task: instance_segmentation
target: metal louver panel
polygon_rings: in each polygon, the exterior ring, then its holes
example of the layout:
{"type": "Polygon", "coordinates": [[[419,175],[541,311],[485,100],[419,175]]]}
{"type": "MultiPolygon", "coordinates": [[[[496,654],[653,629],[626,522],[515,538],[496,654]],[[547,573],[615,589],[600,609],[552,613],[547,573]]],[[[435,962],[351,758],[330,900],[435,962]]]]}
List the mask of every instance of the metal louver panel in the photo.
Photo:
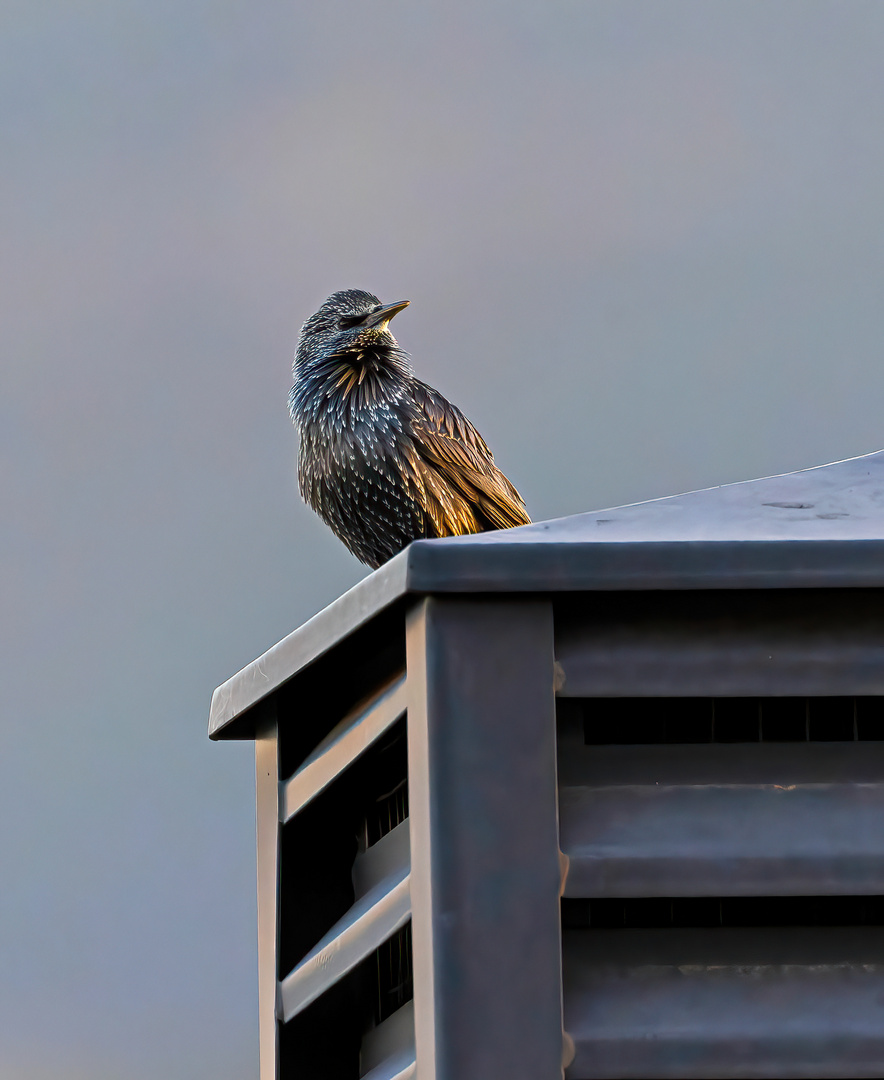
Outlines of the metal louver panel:
{"type": "Polygon", "coordinates": [[[565,1026],[575,1043],[576,1055],[566,1073],[568,1080],[593,1080],[604,1077],[691,1080],[710,1077],[879,1077],[884,1056],[884,928],[781,928],[772,929],[623,930],[606,933],[566,930],[563,941],[565,1026]]]}
{"type": "Polygon", "coordinates": [[[288,780],[280,784],[280,820],[285,823],[329,785],[339,774],[356,760],[377,739],[403,715],[406,709],[406,679],[403,675],[387,686],[366,705],[359,707],[337,724],[288,780]]]}
{"type": "Polygon", "coordinates": [[[356,859],[353,874],[357,900],[348,911],[280,983],[278,1011],[280,1018],[287,1022],[361,962],[407,922],[411,913],[410,888],[409,824],[407,819],[356,859]]]}

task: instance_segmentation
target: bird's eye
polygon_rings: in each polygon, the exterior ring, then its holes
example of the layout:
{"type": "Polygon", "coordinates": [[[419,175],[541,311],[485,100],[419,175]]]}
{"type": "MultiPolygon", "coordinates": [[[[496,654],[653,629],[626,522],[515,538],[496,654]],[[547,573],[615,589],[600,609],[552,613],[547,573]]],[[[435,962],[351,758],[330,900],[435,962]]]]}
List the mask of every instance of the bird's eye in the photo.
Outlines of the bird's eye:
{"type": "Polygon", "coordinates": [[[362,313],[359,315],[354,315],[340,316],[339,321],[339,327],[342,329],[350,329],[362,323],[365,317],[362,313]]]}

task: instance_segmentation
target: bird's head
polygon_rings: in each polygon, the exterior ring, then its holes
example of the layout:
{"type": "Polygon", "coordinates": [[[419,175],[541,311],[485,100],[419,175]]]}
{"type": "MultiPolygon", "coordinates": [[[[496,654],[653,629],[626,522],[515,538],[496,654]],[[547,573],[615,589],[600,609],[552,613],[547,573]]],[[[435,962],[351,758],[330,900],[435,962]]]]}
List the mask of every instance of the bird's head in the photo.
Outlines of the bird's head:
{"type": "Polygon", "coordinates": [[[296,355],[296,366],[310,366],[312,362],[332,357],[342,357],[349,353],[358,354],[368,350],[394,349],[397,343],[389,329],[390,320],[410,303],[407,299],[383,306],[377,297],[365,291],[352,289],[339,291],[329,296],[317,311],[302,325],[296,355]]]}
{"type": "Polygon", "coordinates": [[[332,294],[302,326],[293,367],[294,383],[289,399],[290,414],[296,423],[311,422],[323,417],[339,421],[348,410],[374,407],[383,400],[391,401],[402,396],[406,383],[412,377],[409,357],[399,346],[388,327],[390,320],[410,302],[405,300],[383,306],[375,295],[361,290],[344,290],[332,294]]]}

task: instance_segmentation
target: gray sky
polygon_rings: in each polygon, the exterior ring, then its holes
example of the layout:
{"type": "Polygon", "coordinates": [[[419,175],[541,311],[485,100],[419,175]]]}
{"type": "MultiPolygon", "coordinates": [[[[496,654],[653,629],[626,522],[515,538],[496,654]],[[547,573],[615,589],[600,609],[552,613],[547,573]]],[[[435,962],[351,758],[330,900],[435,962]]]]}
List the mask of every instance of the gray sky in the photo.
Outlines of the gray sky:
{"type": "Polygon", "coordinates": [[[413,304],[394,324],[420,375],[455,400],[477,424],[537,519],[822,463],[883,447],[882,290],[884,283],[884,4],[869,2],[652,0],[453,3],[228,0],[9,0],[0,9],[0,312],[4,361],[0,367],[0,617],[3,633],[0,792],[0,1075],[11,1080],[240,1080],[257,1075],[252,746],[208,744],[204,730],[211,689],[363,575],[363,570],[296,499],[294,438],[285,407],[298,326],[333,289],[356,286],[413,304]]]}

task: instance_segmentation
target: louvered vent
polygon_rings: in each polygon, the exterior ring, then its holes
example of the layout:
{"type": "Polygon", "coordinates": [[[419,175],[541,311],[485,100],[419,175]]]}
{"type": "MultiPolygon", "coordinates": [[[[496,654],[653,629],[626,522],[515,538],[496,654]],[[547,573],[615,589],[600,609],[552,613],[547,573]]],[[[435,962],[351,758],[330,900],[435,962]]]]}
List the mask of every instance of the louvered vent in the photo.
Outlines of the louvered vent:
{"type": "Polygon", "coordinates": [[[560,700],[558,706],[561,845],[570,860],[562,912],[565,1024],[577,1047],[567,1080],[613,1077],[651,1078],[880,1075],[884,1022],[884,698],[866,696],[792,697],[633,697],[560,700]]]}
{"type": "Polygon", "coordinates": [[[369,1075],[374,1080],[400,1075],[403,1061],[413,1060],[413,1022],[406,1006],[412,995],[409,878],[409,849],[405,681],[403,676],[350,712],[280,784],[279,988],[278,995],[280,1076],[319,1080],[354,1080],[369,1075]]]}

